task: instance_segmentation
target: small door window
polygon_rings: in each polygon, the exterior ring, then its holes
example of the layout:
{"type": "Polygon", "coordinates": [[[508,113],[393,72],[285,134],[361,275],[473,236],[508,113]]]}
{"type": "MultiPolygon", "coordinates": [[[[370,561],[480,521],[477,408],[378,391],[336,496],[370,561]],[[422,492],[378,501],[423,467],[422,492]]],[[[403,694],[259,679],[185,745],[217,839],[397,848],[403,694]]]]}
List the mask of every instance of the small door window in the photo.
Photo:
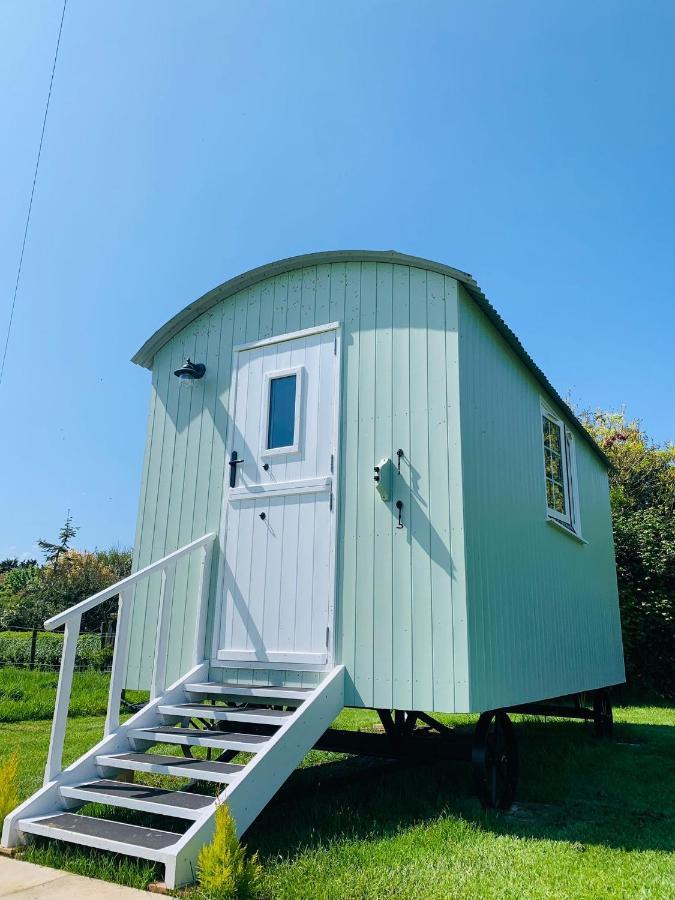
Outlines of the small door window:
{"type": "Polygon", "coordinates": [[[303,383],[303,367],[299,366],[265,373],[264,380],[263,405],[260,442],[260,451],[262,456],[299,452],[301,423],[301,399],[303,383]]]}
{"type": "Polygon", "coordinates": [[[295,442],[295,407],[297,384],[297,374],[293,374],[270,379],[268,424],[267,431],[267,449],[275,449],[292,446],[295,442]]]}

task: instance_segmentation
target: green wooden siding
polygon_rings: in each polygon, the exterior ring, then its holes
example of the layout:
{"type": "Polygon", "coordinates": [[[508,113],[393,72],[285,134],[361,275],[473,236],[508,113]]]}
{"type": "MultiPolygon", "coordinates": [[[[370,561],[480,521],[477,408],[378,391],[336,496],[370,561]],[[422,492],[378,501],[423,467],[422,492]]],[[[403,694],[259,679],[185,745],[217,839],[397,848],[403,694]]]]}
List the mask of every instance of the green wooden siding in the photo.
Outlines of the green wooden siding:
{"type": "Polygon", "coordinates": [[[576,440],[581,523],[585,545],[547,523],[545,505],[540,400],[546,394],[460,284],[460,395],[468,606],[471,709],[480,710],[623,682],[624,675],[607,474],[601,461],[584,440],[576,440]]]}
{"type": "MultiPolygon", "coordinates": [[[[220,525],[227,446],[228,407],[233,345],[335,321],[343,323],[342,385],[336,627],[337,659],[348,668],[347,702],[352,705],[447,710],[468,710],[468,692],[463,533],[461,518],[461,457],[457,371],[457,281],[452,277],[413,266],[366,261],[347,261],[308,266],[265,279],[216,304],[163,345],[154,358],[151,403],[135,559],[138,568],[220,525]],[[405,453],[392,502],[384,504],[373,488],[373,466],[382,456],[394,456],[399,446],[405,453]],[[171,374],[187,355],[207,365],[207,375],[189,391],[171,374]],[[397,529],[393,502],[402,498],[405,529],[397,529]]],[[[178,567],[170,636],[169,680],[188,666],[194,636],[197,560],[178,567]]],[[[159,583],[153,581],[139,589],[135,606],[127,683],[129,687],[148,686],[152,666],[159,583]]]]}

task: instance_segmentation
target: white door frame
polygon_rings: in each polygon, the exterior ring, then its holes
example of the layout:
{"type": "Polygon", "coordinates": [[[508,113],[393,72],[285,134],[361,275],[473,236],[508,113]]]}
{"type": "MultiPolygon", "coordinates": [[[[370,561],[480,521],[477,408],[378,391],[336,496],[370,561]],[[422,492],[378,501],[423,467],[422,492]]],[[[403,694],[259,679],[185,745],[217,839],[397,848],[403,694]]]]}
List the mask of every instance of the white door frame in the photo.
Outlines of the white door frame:
{"type": "MultiPolygon", "coordinates": [[[[329,596],[328,620],[330,632],[327,650],[327,661],[325,665],[301,664],[296,668],[306,671],[324,671],[332,668],[335,663],[336,637],[335,630],[336,584],[340,440],[340,413],[342,369],[341,322],[332,322],[239,345],[233,347],[228,408],[228,424],[225,456],[226,460],[232,451],[239,356],[241,352],[294,340],[331,331],[335,332],[336,381],[334,393],[331,504],[332,509],[330,543],[329,596]]],[[[231,500],[236,500],[242,489],[229,487],[229,469],[224,465],[223,499],[218,537],[219,555],[215,594],[210,661],[211,667],[280,670],[293,670],[296,666],[289,662],[226,660],[218,658],[222,617],[224,612],[225,541],[231,500]]]]}

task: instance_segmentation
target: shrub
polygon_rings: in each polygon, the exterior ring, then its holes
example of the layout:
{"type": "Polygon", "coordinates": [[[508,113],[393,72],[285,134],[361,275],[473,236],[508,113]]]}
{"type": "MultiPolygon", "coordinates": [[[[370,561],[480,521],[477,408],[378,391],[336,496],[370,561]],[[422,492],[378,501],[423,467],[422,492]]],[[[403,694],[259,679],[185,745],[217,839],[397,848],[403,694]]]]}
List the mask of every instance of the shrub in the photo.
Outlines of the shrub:
{"type": "Polygon", "coordinates": [[[18,774],[18,754],[15,750],[0,766],[0,829],[1,829],[4,818],[13,810],[17,807],[19,802],[17,778],[18,774]]]}
{"type": "Polygon", "coordinates": [[[215,830],[213,840],[200,851],[197,865],[198,875],[203,897],[212,900],[245,900],[259,895],[262,871],[256,852],[251,858],[246,856],[245,848],[240,845],[236,833],[235,824],[229,808],[225,802],[219,802],[215,816],[215,830]]]}
{"type": "Polygon", "coordinates": [[[631,685],[655,691],[666,698],[675,695],[675,669],[672,649],[675,643],[675,445],[659,446],[650,441],[636,421],[627,422],[622,413],[597,412],[585,416],[584,424],[615,466],[610,475],[610,491],[627,681],[631,685]]]}

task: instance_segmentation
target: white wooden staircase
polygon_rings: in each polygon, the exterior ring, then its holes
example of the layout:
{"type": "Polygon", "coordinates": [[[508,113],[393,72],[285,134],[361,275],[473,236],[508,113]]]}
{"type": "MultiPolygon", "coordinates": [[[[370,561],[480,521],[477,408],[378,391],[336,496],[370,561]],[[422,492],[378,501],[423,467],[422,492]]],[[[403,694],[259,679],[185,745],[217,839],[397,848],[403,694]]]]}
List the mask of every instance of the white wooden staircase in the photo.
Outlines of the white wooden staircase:
{"type": "MultiPolygon", "coordinates": [[[[25,842],[30,834],[164,863],[166,886],[172,888],[195,881],[198,850],[212,838],[216,803],[227,801],[241,836],[344,707],[344,669],[336,666],[311,688],[275,685],[210,682],[208,662],[202,660],[168,689],[158,692],[157,668],[162,668],[161,654],[155,659],[154,694],[149,703],[124,723],[119,724],[119,692],[122,681],[114,659],[110,699],[117,707],[109,710],[105,738],[67,769],[61,770],[60,762],[75,648],[67,627],[77,609],[77,633],[83,609],[75,607],[55,619],[63,618],[67,628],[45,785],[5,819],[1,843],[7,848],[25,842]],[[82,814],[77,810],[92,803],[105,805],[104,816],[82,814]],[[161,787],[137,781],[148,776],[166,776],[161,787]],[[242,764],[231,761],[242,751],[250,756],[242,764]],[[147,825],[141,821],[147,813],[160,818],[147,825]],[[188,783],[171,788],[171,779],[188,779],[188,783]],[[154,750],[159,745],[169,745],[176,753],[154,750]],[[131,816],[141,820],[137,825],[124,820],[131,816]]],[[[123,584],[115,657],[125,642],[124,599],[128,586],[123,584]]],[[[158,644],[169,602],[164,595],[160,604],[158,644]]]]}

